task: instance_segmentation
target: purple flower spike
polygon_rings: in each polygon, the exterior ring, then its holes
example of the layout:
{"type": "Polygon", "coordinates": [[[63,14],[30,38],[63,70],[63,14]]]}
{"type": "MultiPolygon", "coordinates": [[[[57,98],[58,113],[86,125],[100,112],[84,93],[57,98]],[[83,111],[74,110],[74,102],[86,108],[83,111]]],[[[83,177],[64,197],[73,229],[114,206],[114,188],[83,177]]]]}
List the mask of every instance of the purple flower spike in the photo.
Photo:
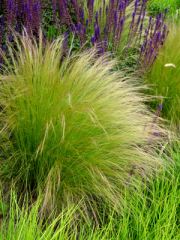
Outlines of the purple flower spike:
{"type": "Polygon", "coordinates": [[[15,27],[15,31],[18,31],[18,23],[16,23],[15,27]]]}
{"type": "Polygon", "coordinates": [[[84,19],[84,9],[82,9],[81,14],[81,18],[83,22],[84,19]]]}
{"type": "Polygon", "coordinates": [[[82,22],[79,22],[78,27],[78,31],[81,31],[82,24],[80,23],[82,22]]]}
{"type": "Polygon", "coordinates": [[[140,27],[140,31],[142,31],[143,27],[143,23],[141,23],[140,27]]]}
{"type": "Polygon", "coordinates": [[[158,31],[156,40],[159,41],[159,40],[161,36],[161,32],[159,32],[158,31]]]}
{"type": "Polygon", "coordinates": [[[136,13],[134,11],[132,15],[133,21],[135,17],[135,15],[136,13]]]}
{"type": "Polygon", "coordinates": [[[107,29],[108,28],[104,27],[104,34],[107,35],[108,33],[107,29]]]}
{"type": "Polygon", "coordinates": [[[4,17],[2,15],[1,20],[1,24],[4,24],[4,17]]]}
{"type": "Polygon", "coordinates": [[[144,50],[144,46],[141,46],[141,54],[144,50]]]}
{"type": "Polygon", "coordinates": [[[169,9],[165,8],[165,14],[167,14],[167,10],[169,9]]]}
{"type": "Polygon", "coordinates": [[[100,16],[102,12],[102,7],[100,7],[99,12],[100,16]]]}
{"type": "Polygon", "coordinates": [[[107,39],[104,40],[104,45],[107,46],[107,39]]]}
{"type": "Polygon", "coordinates": [[[9,2],[9,6],[8,7],[11,12],[13,4],[13,1],[10,0],[9,2]]]}
{"type": "Polygon", "coordinates": [[[121,27],[122,27],[124,23],[124,19],[121,19],[120,23],[121,27]]]}
{"type": "Polygon", "coordinates": [[[102,47],[100,51],[100,53],[103,53],[104,52],[104,48],[102,47]]]}
{"type": "Polygon", "coordinates": [[[159,104],[158,107],[159,110],[162,110],[162,105],[164,104],[159,104]]]}
{"type": "Polygon", "coordinates": [[[8,41],[11,42],[11,36],[9,34],[8,39],[8,41]]]}
{"type": "Polygon", "coordinates": [[[46,33],[44,33],[43,36],[43,40],[47,39],[46,38],[46,33]]]}
{"type": "Polygon", "coordinates": [[[83,28],[83,33],[86,34],[86,27],[83,28]]]}
{"type": "Polygon", "coordinates": [[[97,23],[98,21],[98,10],[95,15],[95,19],[97,23]]]}

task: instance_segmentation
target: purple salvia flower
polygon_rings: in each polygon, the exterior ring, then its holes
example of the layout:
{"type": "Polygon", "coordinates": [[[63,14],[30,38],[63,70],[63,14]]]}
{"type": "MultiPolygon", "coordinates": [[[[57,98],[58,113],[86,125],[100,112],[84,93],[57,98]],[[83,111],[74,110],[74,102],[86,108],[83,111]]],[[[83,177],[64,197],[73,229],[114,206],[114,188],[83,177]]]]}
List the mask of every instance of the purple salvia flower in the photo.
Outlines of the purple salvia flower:
{"type": "Polygon", "coordinates": [[[108,33],[107,27],[104,27],[104,35],[106,36],[108,33]]]}
{"type": "Polygon", "coordinates": [[[99,12],[100,16],[102,12],[102,7],[100,7],[99,12]]]}
{"type": "Polygon", "coordinates": [[[81,18],[83,22],[84,19],[84,9],[82,9],[81,14],[81,18]]]}
{"type": "Polygon", "coordinates": [[[73,32],[75,29],[75,25],[73,24],[71,24],[71,31],[73,32]]]}
{"type": "Polygon", "coordinates": [[[98,24],[98,10],[95,15],[95,19],[98,24]]]}
{"type": "Polygon", "coordinates": [[[12,10],[13,2],[12,0],[9,1],[9,6],[8,7],[10,12],[12,10]]]}
{"type": "Polygon", "coordinates": [[[136,13],[134,11],[132,15],[133,21],[135,17],[135,15],[136,13]]]}
{"type": "Polygon", "coordinates": [[[101,54],[105,53],[104,52],[104,48],[102,47],[100,51],[101,54]]]}
{"type": "Polygon", "coordinates": [[[141,46],[141,53],[144,52],[144,46],[141,46]]]}
{"type": "Polygon", "coordinates": [[[18,31],[18,23],[16,23],[15,26],[15,31],[19,32],[18,31]]]}
{"type": "Polygon", "coordinates": [[[108,6],[106,6],[106,16],[108,13],[108,6]]]}
{"type": "Polygon", "coordinates": [[[11,42],[11,36],[9,34],[8,39],[8,41],[11,42]]]}
{"type": "Polygon", "coordinates": [[[88,19],[86,19],[86,28],[88,24],[88,19]]]}
{"type": "Polygon", "coordinates": [[[4,17],[2,15],[1,19],[1,23],[3,26],[4,22],[4,17]]]}
{"type": "Polygon", "coordinates": [[[143,27],[143,23],[141,23],[140,27],[140,31],[142,31],[143,27]]]}
{"type": "Polygon", "coordinates": [[[121,27],[122,27],[124,23],[124,19],[121,19],[120,22],[121,27]]]}
{"type": "Polygon", "coordinates": [[[161,32],[158,32],[157,35],[156,39],[158,42],[161,36],[161,32]]]}
{"type": "Polygon", "coordinates": [[[107,39],[105,37],[104,44],[106,47],[107,45],[107,39]]]}
{"type": "Polygon", "coordinates": [[[82,25],[80,21],[77,27],[78,27],[78,32],[82,31],[81,30],[82,25]]]}
{"type": "Polygon", "coordinates": [[[86,34],[86,27],[83,28],[83,33],[86,34]]]}

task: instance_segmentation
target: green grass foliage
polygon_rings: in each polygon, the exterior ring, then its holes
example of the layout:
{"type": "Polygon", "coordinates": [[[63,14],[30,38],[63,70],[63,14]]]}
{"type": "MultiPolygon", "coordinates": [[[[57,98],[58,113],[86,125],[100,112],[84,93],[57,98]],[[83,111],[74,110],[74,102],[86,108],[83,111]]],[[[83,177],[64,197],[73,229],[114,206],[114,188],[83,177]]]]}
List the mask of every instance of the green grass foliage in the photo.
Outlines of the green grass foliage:
{"type": "Polygon", "coordinates": [[[122,187],[128,183],[136,185],[140,177],[148,178],[148,172],[155,169],[157,165],[161,165],[162,161],[155,154],[156,145],[161,143],[163,131],[156,123],[152,124],[154,119],[144,103],[146,97],[140,93],[140,87],[136,87],[132,79],[124,78],[124,73],[111,71],[116,64],[116,60],[108,61],[107,56],[96,58],[95,49],[86,52],[80,55],[74,55],[62,61],[63,40],[60,38],[42,48],[42,34],[40,34],[39,46],[34,42],[25,36],[16,37],[17,52],[10,46],[12,65],[3,54],[8,67],[0,77],[0,91],[1,113],[0,118],[1,128],[0,132],[1,166],[0,176],[5,182],[9,179],[20,184],[21,188],[28,187],[31,191],[35,190],[45,192],[45,198],[42,208],[52,208],[56,205],[75,203],[82,199],[91,206],[94,199],[107,199],[116,204],[123,198],[122,187]],[[158,131],[159,137],[154,136],[158,131]]]}
{"type": "Polygon", "coordinates": [[[129,188],[125,187],[125,199],[122,213],[117,213],[115,208],[105,203],[101,203],[100,210],[99,224],[95,226],[95,223],[90,223],[82,219],[75,221],[74,215],[75,211],[79,208],[79,204],[74,207],[71,207],[63,210],[59,216],[48,219],[44,217],[40,218],[39,210],[43,200],[39,198],[35,203],[28,207],[26,199],[22,202],[24,203],[20,205],[14,191],[11,192],[10,205],[9,212],[1,218],[0,230],[1,232],[0,239],[3,240],[19,239],[26,240],[52,240],[50,239],[59,240],[63,239],[72,240],[76,239],[83,240],[100,240],[104,239],[123,240],[157,240],[162,239],[167,240],[178,240],[180,237],[179,219],[180,205],[180,200],[179,196],[180,192],[179,183],[179,177],[180,157],[179,150],[180,145],[177,143],[168,148],[168,156],[173,159],[174,166],[168,167],[155,175],[151,176],[151,181],[143,186],[137,186],[135,191],[132,192],[129,188]]]}
{"type": "Polygon", "coordinates": [[[162,96],[165,98],[160,98],[153,106],[156,110],[159,103],[163,103],[162,116],[170,121],[173,126],[176,126],[177,129],[180,130],[180,37],[179,39],[180,31],[180,24],[176,25],[174,21],[170,25],[170,31],[165,43],[160,50],[157,61],[156,60],[150,73],[147,74],[147,84],[152,85],[150,93],[158,96],[162,96]],[[165,65],[169,63],[171,65],[165,65]]]}
{"type": "Polygon", "coordinates": [[[175,15],[176,11],[176,10],[180,8],[180,1],[178,0],[152,0],[152,1],[148,3],[148,11],[150,11],[153,16],[156,16],[158,13],[163,12],[164,12],[165,8],[169,9],[168,10],[167,15],[170,16],[175,15]]]}

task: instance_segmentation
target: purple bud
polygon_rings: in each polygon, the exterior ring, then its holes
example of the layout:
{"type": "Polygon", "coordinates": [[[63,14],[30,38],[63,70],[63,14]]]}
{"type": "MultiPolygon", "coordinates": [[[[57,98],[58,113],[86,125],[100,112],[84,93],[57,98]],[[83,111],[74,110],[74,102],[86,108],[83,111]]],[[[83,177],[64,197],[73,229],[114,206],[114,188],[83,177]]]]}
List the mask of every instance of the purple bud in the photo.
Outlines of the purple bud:
{"type": "Polygon", "coordinates": [[[83,33],[86,34],[86,27],[83,28],[83,33]]]}
{"type": "Polygon", "coordinates": [[[145,16],[146,12],[144,10],[143,13],[143,19],[145,16]]]}
{"type": "Polygon", "coordinates": [[[142,31],[143,27],[143,23],[141,23],[140,27],[140,31],[142,31]]]}
{"type": "Polygon", "coordinates": [[[151,54],[152,55],[154,50],[152,48],[150,52],[151,54]]]}
{"type": "Polygon", "coordinates": [[[106,47],[107,45],[107,39],[105,37],[104,44],[106,47]]]}
{"type": "Polygon", "coordinates": [[[95,15],[95,19],[97,23],[98,21],[98,10],[95,15]]]}
{"type": "Polygon", "coordinates": [[[169,9],[165,8],[165,14],[167,14],[167,10],[169,9]]]}
{"type": "Polygon", "coordinates": [[[86,19],[86,28],[88,24],[88,19],[86,19]]]}
{"type": "Polygon", "coordinates": [[[152,16],[150,16],[149,18],[149,22],[150,24],[152,20],[152,16]]]}
{"type": "Polygon", "coordinates": [[[64,3],[65,9],[67,6],[67,2],[64,3]]]}
{"type": "Polygon", "coordinates": [[[144,50],[144,46],[141,46],[141,54],[144,50]]]}
{"type": "Polygon", "coordinates": [[[2,15],[1,20],[1,24],[4,24],[4,17],[2,15]]]}
{"type": "Polygon", "coordinates": [[[135,15],[136,13],[134,11],[132,15],[133,21],[135,17],[135,15]]]}
{"type": "Polygon", "coordinates": [[[43,36],[43,40],[47,39],[46,38],[46,33],[44,33],[43,36]]]}
{"type": "Polygon", "coordinates": [[[73,52],[71,49],[69,57],[70,56],[71,56],[73,52]]]}
{"type": "Polygon", "coordinates": [[[124,23],[124,19],[121,19],[120,22],[121,27],[122,27],[124,23]]]}
{"type": "Polygon", "coordinates": [[[102,12],[102,7],[100,7],[99,12],[100,16],[102,12]]]}
{"type": "Polygon", "coordinates": [[[79,22],[78,27],[78,32],[82,31],[81,30],[82,25],[81,22],[79,22]]]}
{"type": "Polygon", "coordinates": [[[108,6],[106,6],[106,14],[108,14],[108,6]]]}
{"type": "Polygon", "coordinates": [[[73,32],[75,29],[75,25],[73,24],[71,24],[71,31],[73,32]]]}
{"type": "Polygon", "coordinates": [[[4,26],[1,26],[0,29],[2,32],[4,30],[4,26]]]}
{"type": "Polygon", "coordinates": [[[111,54],[114,54],[113,50],[112,52],[111,50],[111,54]]]}
{"type": "Polygon", "coordinates": [[[159,110],[162,110],[162,105],[164,104],[159,104],[158,107],[159,110]]]}
{"type": "Polygon", "coordinates": [[[104,48],[102,47],[100,51],[100,53],[103,53],[104,52],[104,48]]]}
{"type": "Polygon", "coordinates": [[[82,9],[81,14],[81,18],[83,22],[84,19],[84,9],[82,9]]]}
{"type": "Polygon", "coordinates": [[[137,25],[139,25],[141,18],[141,14],[138,18],[137,25]]]}
{"type": "Polygon", "coordinates": [[[5,50],[4,45],[2,45],[1,48],[4,53],[5,50]]]}
{"type": "Polygon", "coordinates": [[[8,7],[11,12],[13,4],[13,1],[10,0],[9,2],[9,6],[8,7]]]}
{"type": "Polygon", "coordinates": [[[108,33],[107,29],[108,28],[104,27],[104,34],[107,35],[108,33]]]}
{"type": "Polygon", "coordinates": [[[123,9],[122,8],[122,4],[120,2],[119,6],[119,10],[123,9]]]}
{"type": "Polygon", "coordinates": [[[156,39],[158,42],[161,36],[161,32],[158,32],[157,35],[156,39]]]}
{"type": "Polygon", "coordinates": [[[117,20],[117,10],[114,10],[114,18],[116,22],[117,20]]]}
{"type": "Polygon", "coordinates": [[[16,23],[15,26],[15,31],[18,31],[18,23],[16,23]]]}
{"type": "Polygon", "coordinates": [[[11,42],[11,36],[9,34],[8,39],[8,41],[11,42]]]}
{"type": "Polygon", "coordinates": [[[124,2],[122,2],[121,5],[122,10],[123,10],[125,6],[124,2]]]}

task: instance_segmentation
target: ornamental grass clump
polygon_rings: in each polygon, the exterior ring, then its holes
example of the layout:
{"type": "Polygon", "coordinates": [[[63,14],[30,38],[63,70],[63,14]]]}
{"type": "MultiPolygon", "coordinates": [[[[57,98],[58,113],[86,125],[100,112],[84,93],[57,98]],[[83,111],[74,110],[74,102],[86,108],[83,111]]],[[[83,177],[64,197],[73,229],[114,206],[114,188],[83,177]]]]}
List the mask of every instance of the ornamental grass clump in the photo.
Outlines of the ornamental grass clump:
{"type": "Polygon", "coordinates": [[[44,50],[42,46],[42,33],[40,33],[39,44],[29,39],[26,35],[15,37],[17,52],[9,46],[12,60],[12,65],[2,52],[4,60],[8,66],[0,76],[0,93],[1,111],[0,120],[1,126],[0,135],[1,139],[0,143],[1,179],[14,181],[22,187],[26,187],[32,191],[40,191],[46,193],[43,208],[57,205],[76,203],[83,198],[83,203],[89,203],[90,208],[82,208],[86,213],[93,208],[93,200],[108,199],[112,203],[118,205],[123,198],[123,186],[134,184],[141,181],[141,177],[148,179],[148,174],[163,162],[155,155],[156,146],[161,143],[164,132],[157,124],[158,121],[153,122],[155,116],[151,115],[144,103],[146,97],[140,93],[140,88],[135,86],[132,79],[124,78],[124,73],[111,71],[116,64],[116,60],[108,61],[106,55],[96,58],[96,49],[95,49],[63,59],[63,39],[59,38],[51,43],[47,44],[44,50]],[[158,131],[159,137],[154,134],[158,131]]]}
{"type": "Polygon", "coordinates": [[[151,71],[146,74],[147,83],[151,85],[151,89],[148,93],[152,95],[161,96],[151,105],[155,110],[158,104],[163,103],[162,114],[163,117],[169,120],[172,126],[173,127],[180,132],[180,41],[179,37],[180,33],[180,24],[177,25],[174,21],[169,25],[170,31],[165,44],[161,47],[158,58],[155,62],[151,71]]]}

